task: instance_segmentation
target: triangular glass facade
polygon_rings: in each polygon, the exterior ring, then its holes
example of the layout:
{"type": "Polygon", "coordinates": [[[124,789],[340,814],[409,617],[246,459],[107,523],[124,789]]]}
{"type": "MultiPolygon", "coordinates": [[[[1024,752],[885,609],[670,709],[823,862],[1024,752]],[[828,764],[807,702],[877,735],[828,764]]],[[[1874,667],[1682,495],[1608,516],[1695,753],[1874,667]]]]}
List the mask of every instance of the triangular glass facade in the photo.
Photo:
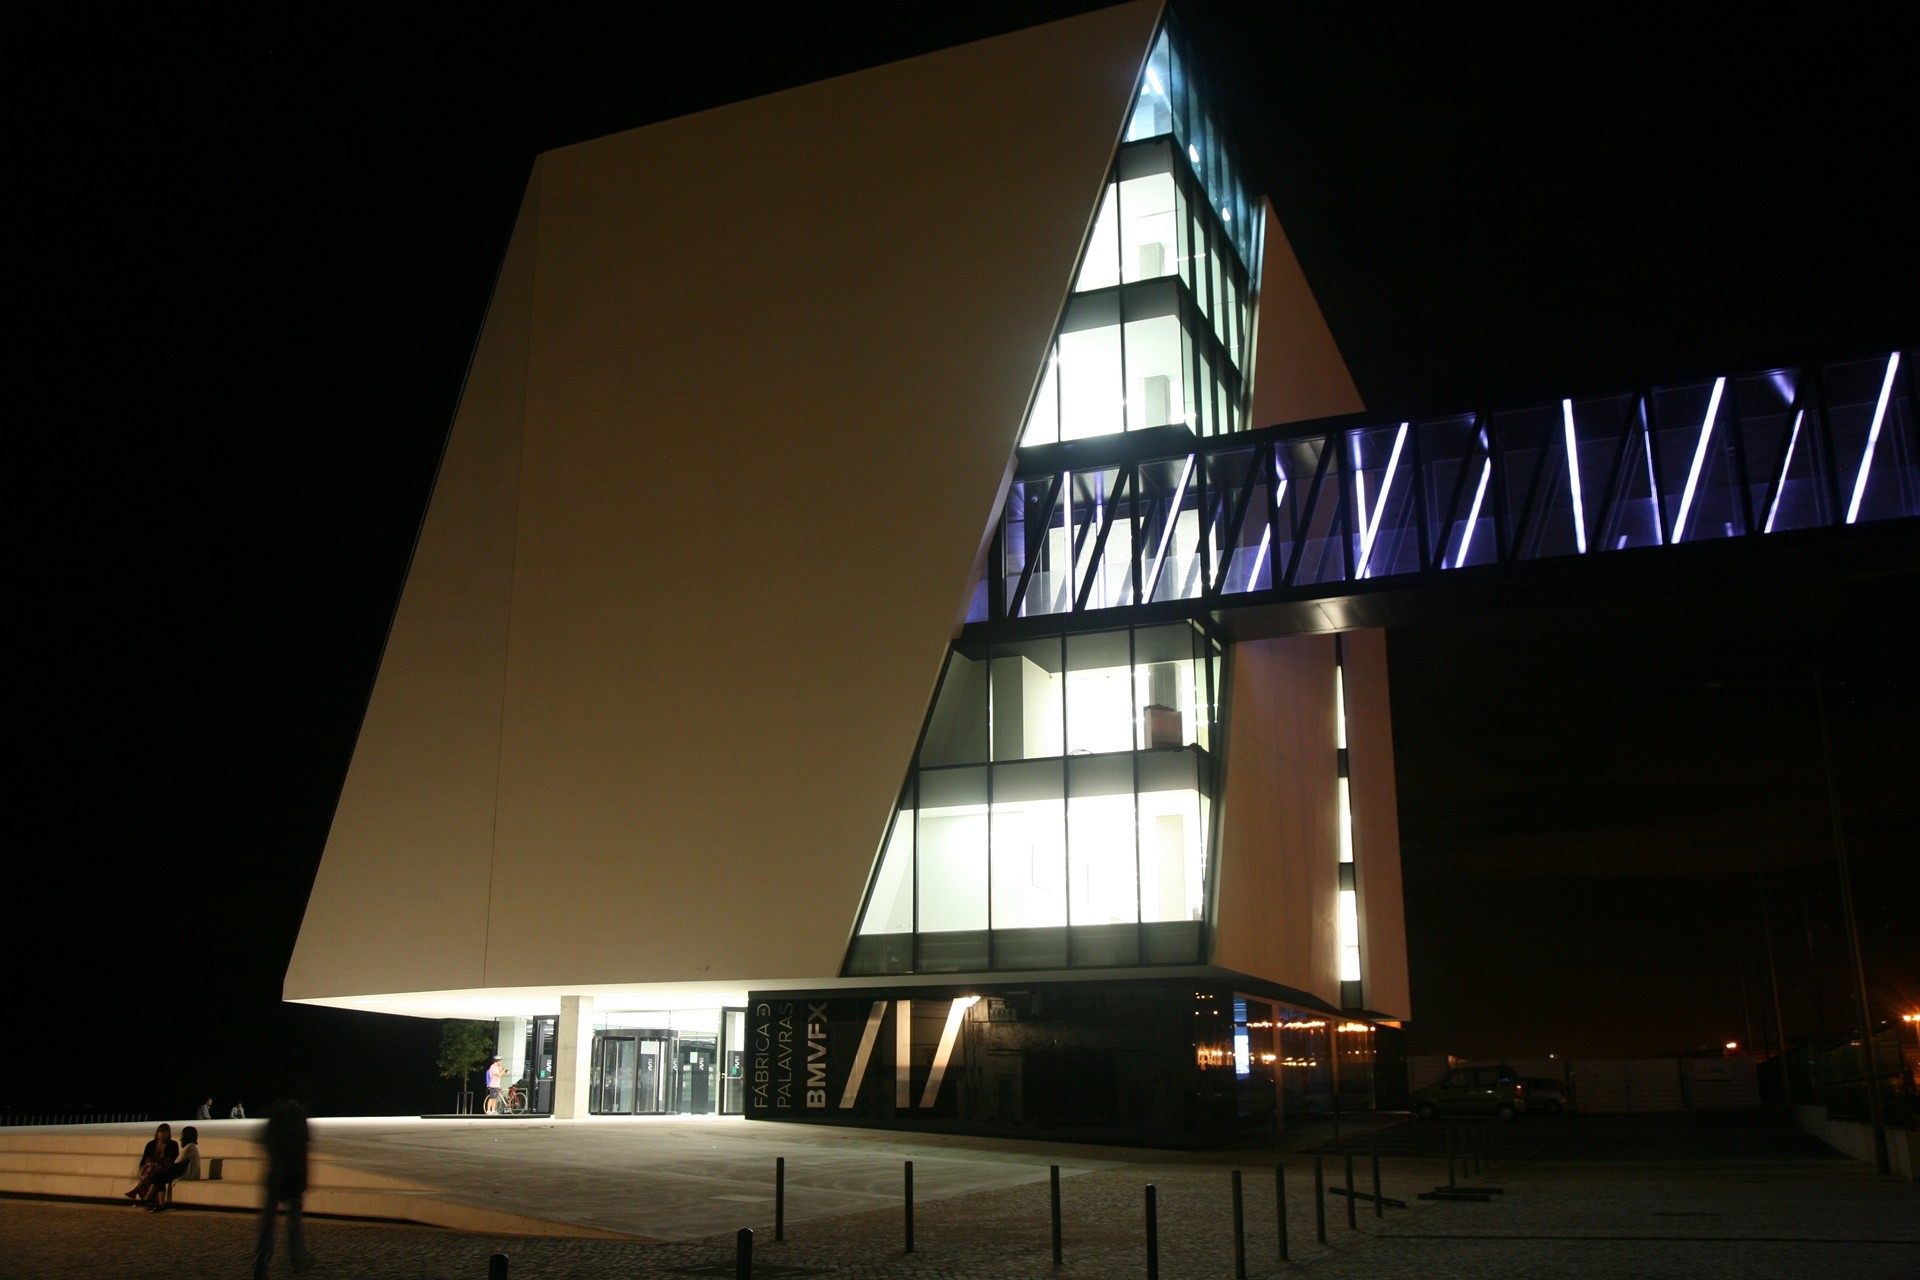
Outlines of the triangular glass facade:
{"type": "Polygon", "coordinates": [[[1222,674],[1221,639],[1193,621],[1069,634],[1046,620],[1146,601],[1198,598],[1209,585],[1201,540],[1203,484],[1189,453],[1194,440],[1245,430],[1250,319],[1257,280],[1258,222],[1175,38],[1163,27],[1153,46],[1027,421],[987,580],[972,604],[970,638],[952,649],[893,823],[877,861],[845,970],[858,975],[1201,963],[1206,958],[1222,674]],[[1141,459],[1139,441],[1155,441],[1173,460],[1141,459]]]}

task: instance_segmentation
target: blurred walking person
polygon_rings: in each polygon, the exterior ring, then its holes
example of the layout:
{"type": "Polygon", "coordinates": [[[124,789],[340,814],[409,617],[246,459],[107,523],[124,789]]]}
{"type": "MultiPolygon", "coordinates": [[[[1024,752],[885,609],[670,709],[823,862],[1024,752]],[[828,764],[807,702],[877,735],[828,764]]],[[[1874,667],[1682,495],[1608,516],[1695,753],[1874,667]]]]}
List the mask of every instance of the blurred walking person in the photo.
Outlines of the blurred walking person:
{"type": "Polygon", "coordinates": [[[313,1262],[304,1245],[302,1206],[307,1183],[309,1129],[307,1111],[297,1098],[291,1095],[271,1108],[264,1137],[268,1158],[266,1196],[259,1223],[253,1271],[256,1280],[266,1280],[273,1251],[276,1214],[281,1203],[287,1207],[287,1244],[294,1273],[307,1270],[313,1262]]]}

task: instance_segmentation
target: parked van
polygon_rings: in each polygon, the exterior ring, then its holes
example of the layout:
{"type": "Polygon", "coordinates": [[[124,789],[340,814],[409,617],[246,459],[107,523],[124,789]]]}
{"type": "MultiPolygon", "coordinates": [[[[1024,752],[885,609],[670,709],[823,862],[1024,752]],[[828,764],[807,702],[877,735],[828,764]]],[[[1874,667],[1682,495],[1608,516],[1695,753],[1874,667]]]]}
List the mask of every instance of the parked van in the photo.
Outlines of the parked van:
{"type": "Polygon", "coordinates": [[[1526,1110],[1525,1089],[1516,1069],[1505,1063],[1455,1067],[1439,1080],[1413,1093],[1411,1100],[1413,1111],[1419,1119],[1430,1120],[1442,1115],[1486,1115],[1509,1121],[1526,1110]]]}

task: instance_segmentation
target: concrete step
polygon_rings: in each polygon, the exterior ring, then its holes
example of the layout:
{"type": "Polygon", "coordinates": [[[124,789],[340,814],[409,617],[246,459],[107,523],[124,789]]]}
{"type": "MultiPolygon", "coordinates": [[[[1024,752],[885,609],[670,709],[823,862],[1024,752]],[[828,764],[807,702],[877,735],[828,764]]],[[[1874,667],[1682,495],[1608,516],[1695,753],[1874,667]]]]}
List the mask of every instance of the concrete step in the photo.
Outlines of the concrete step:
{"type": "MultiPolygon", "coordinates": [[[[630,1238],[616,1232],[599,1232],[459,1202],[438,1189],[362,1168],[319,1151],[309,1158],[309,1187],[302,1204],[309,1214],[392,1221],[408,1221],[465,1231],[523,1235],[552,1235],[630,1238]]],[[[136,1182],[138,1157],[152,1133],[77,1132],[70,1129],[16,1127],[0,1131],[0,1194],[93,1200],[130,1206],[124,1195],[136,1182]]],[[[263,1149],[236,1136],[214,1138],[202,1121],[202,1180],[175,1182],[171,1196],[176,1207],[256,1212],[262,1203],[267,1164],[263,1149]],[[217,1159],[221,1177],[211,1177],[217,1159]]],[[[229,1122],[232,1130],[242,1129],[242,1122],[229,1122]]]]}

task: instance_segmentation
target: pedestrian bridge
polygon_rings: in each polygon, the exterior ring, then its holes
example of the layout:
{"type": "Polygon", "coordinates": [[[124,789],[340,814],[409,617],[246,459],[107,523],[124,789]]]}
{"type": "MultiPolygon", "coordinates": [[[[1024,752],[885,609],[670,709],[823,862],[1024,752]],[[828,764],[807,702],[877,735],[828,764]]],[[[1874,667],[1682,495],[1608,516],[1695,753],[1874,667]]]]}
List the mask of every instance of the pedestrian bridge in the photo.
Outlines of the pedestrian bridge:
{"type": "Polygon", "coordinates": [[[1916,423],[1914,352],[1896,351],[1859,359],[1746,373],[1507,410],[1483,410],[1396,420],[1360,415],[1203,438],[1180,425],[1023,448],[966,629],[979,638],[1208,616],[1237,638],[1345,629],[1566,598],[1695,590],[1750,580],[1912,567],[1920,541],[1920,427],[1916,423]]]}

